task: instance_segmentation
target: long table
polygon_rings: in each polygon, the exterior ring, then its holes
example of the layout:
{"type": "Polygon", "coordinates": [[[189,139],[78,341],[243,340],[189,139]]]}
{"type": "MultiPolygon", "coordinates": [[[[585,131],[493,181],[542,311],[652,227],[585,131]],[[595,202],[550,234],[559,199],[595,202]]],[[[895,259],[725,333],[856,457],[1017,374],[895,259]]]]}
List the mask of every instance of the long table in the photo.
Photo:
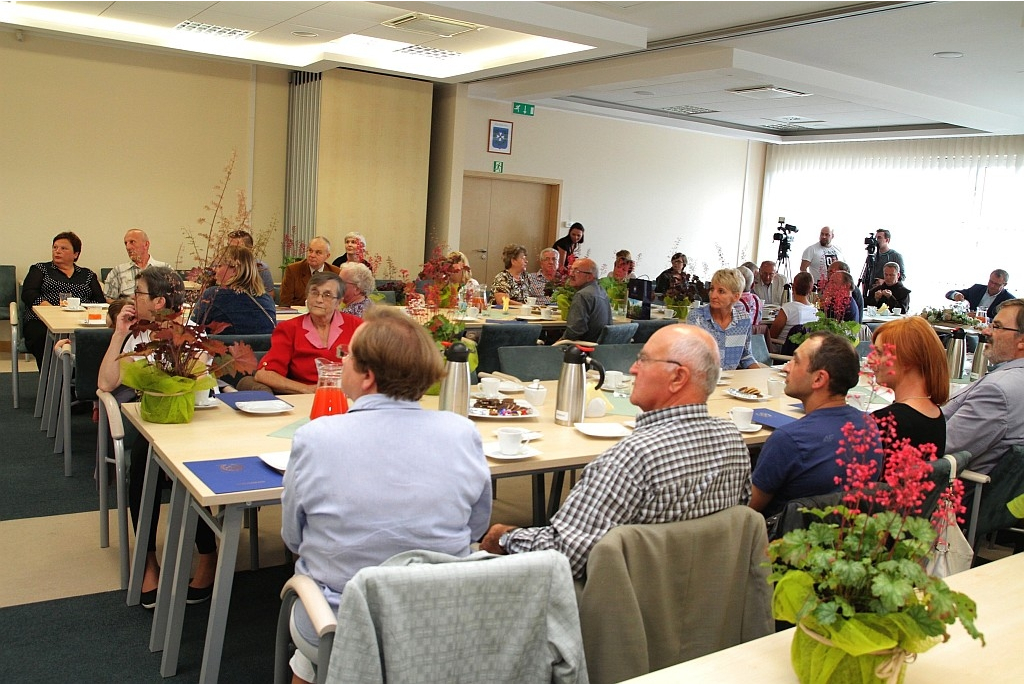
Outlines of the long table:
{"type": "MultiPolygon", "coordinates": [[[[907,666],[905,683],[1024,683],[1024,661],[1020,657],[1020,636],[1024,631],[1024,615],[1018,603],[1024,568],[1024,554],[1017,554],[947,578],[950,588],[966,594],[977,603],[977,625],[988,643],[983,647],[980,641],[971,639],[959,624],[950,628],[950,640],[918,655],[915,662],[907,666]]],[[[797,679],[790,660],[790,648],[795,628],[786,630],[635,678],[625,682],[652,684],[716,682],[721,683],[796,683],[797,679]]]]}
{"type": "MultiPolygon", "coordinates": [[[[154,505],[158,470],[163,470],[173,481],[157,602],[150,639],[150,651],[163,651],[161,672],[166,678],[176,673],[195,529],[201,515],[221,539],[200,681],[215,682],[218,675],[244,509],[279,503],[283,488],[216,494],[186,466],[185,462],[245,456],[290,449],[290,439],[268,435],[308,416],[313,395],[294,395],[285,397],[296,409],[284,415],[249,416],[224,405],[197,411],[192,423],[175,425],[155,424],[142,421],[137,403],[122,405],[123,414],[136,426],[151,445],[146,471],[140,526],[135,540],[148,539],[150,514],[154,505]],[[211,515],[205,507],[221,507],[219,514],[211,515]]],[[[532,475],[583,467],[616,441],[588,437],[571,428],[553,423],[557,382],[547,382],[548,396],[537,417],[519,420],[514,424],[540,431],[544,436],[535,445],[543,454],[519,461],[489,461],[494,477],[532,475]]],[[[127,602],[131,606],[139,603],[146,550],[144,545],[135,544],[127,602]]],[[[735,384],[764,386],[774,370],[762,369],[734,372],[735,384]]],[[[718,391],[707,403],[713,415],[724,416],[730,407],[744,403],[718,391]]],[[[485,442],[494,440],[493,430],[510,422],[476,418],[476,424],[485,442]]],[[[743,436],[749,445],[763,443],[770,431],[763,430],[743,436]]],[[[611,414],[586,422],[619,423],[629,417],[611,414]]],[[[757,404],[789,412],[788,402],[780,399],[757,404]]],[[[423,408],[437,409],[437,397],[424,397],[423,408]]]]}

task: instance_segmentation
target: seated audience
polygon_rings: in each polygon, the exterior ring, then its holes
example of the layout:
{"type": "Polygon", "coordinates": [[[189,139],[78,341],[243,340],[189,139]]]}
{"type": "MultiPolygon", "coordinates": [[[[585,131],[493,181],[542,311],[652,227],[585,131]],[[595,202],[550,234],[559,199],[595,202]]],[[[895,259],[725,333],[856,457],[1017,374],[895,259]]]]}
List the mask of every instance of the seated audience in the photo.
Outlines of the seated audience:
{"type": "Polygon", "coordinates": [[[553,248],[544,248],[539,255],[540,266],[537,272],[529,274],[530,286],[530,294],[537,298],[538,305],[547,305],[552,303],[551,295],[558,280],[557,266],[558,262],[558,252],[553,248]]]}
{"type": "Polygon", "coordinates": [[[885,304],[889,309],[900,308],[903,313],[909,313],[909,297],[911,292],[899,278],[900,274],[899,265],[894,262],[885,264],[883,271],[883,282],[869,289],[866,302],[872,306],[880,307],[885,304]]]}
{"type": "Polygon", "coordinates": [[[614,265],[612,271],[604,277],[599,279],[599,284],[611,297],[611,292],[613,288],[619,287],[625,292],[624,286],[628,286],[629,279],[633,277],[633,273],[635,268],[635,263],[629,250],[619,250],[616,254],[614,265]]]}
{"type": "Polygon", "coordinates": [[[709,293],[709,303],[696,307],[691,307],[687,319],[687,323],[698,326],[709,332],[716,342],[720,355],[723,370],[733,370],[739,368],[754,368],[759,366],[751,351],[751,320],[745,309],[739,302],[743,286],[743,278],[736,269],[719,269],[712,277],[709,293]]]}
{"type": "Polygon", "coordinates": [[[659,274],[655,283],[655,292],[663,295],[670,288],[674,287],[678,288],[687,282],[688,279],[685,271],[687,264],[687,259],[686,255],[680,252],[676,252],[671,257],[671,266],[659,274]]]}
{"type": "Polygon", "coordinates": [[[840,321],[861,321],[861,312],[858,306],[854,295],[857,291],[854,287],[854,282],[850,272],[835,270],[830,274],[829,279],[820,295],[822,309],[828,317],[840,321]]]}
{"type": "Polygon", "coordinates": [[[526,299],[530,294],[530,282],[526,272],[528,265],[528,258],[526,248],[521,245],[512,243],[505,246],[503,250],[503,256],[504,270],[495,276],[492,286],[492,296],[495,303],[501,305],[507,300],[510,306],[518,306],[526,303],[526,299]]]}
{"type": "Polygon", "coordinates": [[[562,339],[596,342],[604,328],[612,322],[611,306],[606,291],[598,285],[596,278],[597,267],[595,262],[588,258],[575,260],[569,271],[568,283],[578,289],[572,298],[566,318],[566,328],[562,339]]]}
{"type": "Polygon", "coordinates": [[[757,277],[751,291],[758,296],[764,304],[783,305],[787,300],[785,289],[787,282],[786,277],[776,272],[776,265],[774,261],[767,260],[762,262],[757,272],[757,277]]]}
{"type": "Polygon", "coordinates": [[[247,247],[229,246],[224,248],[214,267],[215,286],[204,290],[191,313],[191,320],[201,325],[220,321],[229,325],[220,333],[226,335],[259,334],[271,333],[276,325],[276,308],[272,298],[265,291],[252,253],[247,247]]]}
{"type": "Polygon", "coordinates": [[[344,306],[340,311],[362,318],[368,307],[372,306],[373,302],[367,295],[375,289],[375,279],[369,267],[357,262],[344,262],[340,268],[340,277],[344,285],[342,293],[342,302],[344,306]]]}
{"type": "Polygon", "coordinates": [[[344,242],[345,253],[332,262],[333,266],[340,268],[343,263],[358,263],[362,264],[368,268],[372,268],[370,264],[365,258],[366,252],[366,238],[360,233],[353,231],[346,234],[344,242]]]}
{"type": "Polygon", "coordinates": [[[744,265],[737,268],[744,280],[744,288],[740,298],[740,303],[747,312],[751,319],[752,326],[756,326],[760,324],[763,304],[758,296],[751,291],[754,279],[754,272],[744,265]]]}
{"type": "MultiPolygon", "coordinates": [[[[444,375],[443,362],[429,334],[415,320],[392,308],[376,307],[367,311],[366,323],[354,333],[342,373],[343,391],[353,402],[347,414],[319,417],[295,433],[282,496],[282,537],[288,548],[298,556],[294,571],[311,577],[320,587],[335,613],[346,583],[363,567],[376,565],[401,552],[419,549],[459,556],[469,556],[472,544],[486,532],[492,510],[491,474],[474,422],[450,412],[426,411],[418,403],[424,392],[444,375]],[[410,451],[409,436],[415,436],[416,450],[410,451]]],[[[295,675],[309,683],[316,678],[309,657],[315,658],[319,640],[300,602],[293,609],[291,633],[298,648],[291,662],[295,675]]]]}
{"type": "Polygon", "coordinates": [[[811,275],[806,272],[799,272],[794,278],[792,286],[793,300],[783,304],[779,310],[770,328],[770,337],[775,340],[782,340],[782,348],[787,348],[788,337],[793,326],[814,322],[817,318],[817,308],[809,302],[809,296],[813,285],[811,275]]]}
{"type": "Polygon", "coordinates": [[[315,392],[318,379],[316,358],[337,362],[345,358],[353,334],[363,321],[358,317],[338,311],[337,307],[343,288],[343,283],[338,275],[330,272],[313,274],[308,283],[305,303],[309,313],[280,323],[273,331],[270,349],[261,360],[254,379],[246,376],[238,384],[239,390],[266,389],[278,394],[299,394],[315,392]]]}
{"type": "Polygon", "coordinates": [[[973,456],[968,465],[969,469],[987,475],[1013,446],[1024,444],[1024,299],[1010,299],[1001,304],[988,330],[991,338],[987,353],[989,364],[998,365],[942,407],[947,427],[946,449],[949,453],[968,449],[973,456]]]}
{"type": "MultiPolygon", "coordinates": [[[[856,304],[857,319],[858,323],[862,321],[865,303],[862,292],[859,288],[852,288],[852,295],[853,299],[856,304]]],[[[827,272],[830,278],[836,271],[842,271],[851,274],[852,281],[852,273],[848,264],[843,261],[837,261],[829,265],[827,272]]],[[[812,297],[811,302],[814,303],[817,301],[818,297],[812,297]]]]}
{"type": "Polygon", "coordinates": [[[306,259],[286,266],[281,288],[280,304],[285,307],[303,304],[311,276],[316,273],[327,272],[337,275],[340,271],[337,267],[327,263],[331,253],[331,246],[329,241],[320,235],[311,239],[308,246],[306,259]]]}
{"type": "Polygon", "coordinates": [[[567,556],[575,578],[583,577],[591,549],[613,526],[672,522],[702,517],[747,501],[750,493],[750,458],[739,431],[731,421],[708,415],[707,400],[716,387],[720,361],[713,339],[698,327],[676,324],[656,330],[629,371],[636,378],[629,401],[640,408],[635,431],[589,463],[548,527],[517,528],[502,524],[492,525],[480,548],[496,554],[555,549],[567,556]]]}
{"type": "MultiPolygon", "coordinates": [[[[150,331],[132,335],[131,328],[138,320],[155,321],[160,310],[170,310],[175,319],[180,320],[184,296],[184,283],[173,269],[166,267],[148,267],[139,274],[132,301],[124,305],[118,313],[109,346],[101,362],[97,380],[98,389],[114,394],[120,401],[137,401],[136,391],[121,384],[121,356],[150,341],[150,331]]],[[[202,603],[211,597],[216,572],[217,554],[215,535],[201,517],[194,536],[198,554],[198,564],[188,586],[187,604],[202,603]]],[[[149,538],[146,542],[147,552],[141,588],[141,605],[150,610],[155,607],[160,570],[156,552],[157,525],[160,513],[161,491],[167,487],[168,480],[161,470],[157,469],[157,493],[152,514],[149,538]]],[[[138,530],[149,444],[142,436],[137,436],[132,444],[129,468],[129,506],[136,530],[138,530]]]]}
{"type": "MultiPolygon", "coordinates": [[[[838,335],[819,331],[813,333],[796,349],[793,361],[787,362],[788,374],[785,386],[786,395],[803,401],[805,416],[796,421],[775,429],[762,448],[752,475],[753,489],[750,506],[768,516],[780,512],[787,502],[794,499],[832,493],[842,488],[835,479],[845,479],[846,469],[837,463],[837,449],[844,438],[842,427],[849,422],[858,430],[865,429],[877,439],[875,423],[867,414],[846,404],[847,391],[858,383],[860,365],[858,355],[849,341],[838,335]]],[[[878,453],[866,455],[863,462],[882,459],[878,453]]],[[[848,460],[856,458],[854,454],[844,454],[843,459],[848,460]]]]}
{"type": "Polygon", "coordinates": [[[946,299],[956,301],[968,301],[972,313],[980,308],[986,309],[988,321],[992,321],[998,308],[1004,301],[1014,299],[1014,295],[1005,289],[1008,282],[1008,272],[1002,269],[996,269],[991,273],[987,284],[975,284],[968,288],[950,291],[945,294],[946,299]]]}
{"type": "Polygon", "coordinates": [[[940,409],[949,397],[949,374],[945,350],[935,331],[924,318],[913,316],[887,322],[874,331],[873,344],[879,359],[874,365],[877,383],[894,390],[894,403],[872,412],[876,418],[890,416],[895,424],[895,438],[908,439],[913,446],[930,443],[936,446],[936,455],[944,455],[946,444],[946,421],[940,409]]]}
{"type": "MultiPolygon", "coordinates": [[[[273,275],[268,264],[264,261],[257,259],[255,263],[266,294],[273,300],[275,296],[275,285],[273,275]]],[[[236,230],[228,233],[228,245],[235,246],[245,247],[252,251],[255,257],[254,241],[252,235],[248,231],[242,230],[236,230]]]]}
{"type": "Polygon", "coordinates": [[[133,294],[137,276],[141,271],[150,266],[168,266],[168,264],[152,258],[150,254],[150,242],[147,234],[140,229],[129,229],[124,236],[124,243],[129,261],[117,265],[111,269],[103,283],[104,294],[108,303],[121,298],[130,298],[133,294]]]}

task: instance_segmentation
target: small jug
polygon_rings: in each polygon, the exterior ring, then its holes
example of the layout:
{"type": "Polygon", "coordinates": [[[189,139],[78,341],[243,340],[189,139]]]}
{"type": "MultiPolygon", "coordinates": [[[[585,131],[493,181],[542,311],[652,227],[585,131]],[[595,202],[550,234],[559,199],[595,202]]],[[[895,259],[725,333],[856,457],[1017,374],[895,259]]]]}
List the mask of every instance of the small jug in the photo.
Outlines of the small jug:
{"type": "Polygon", "coordinates": [[[322,416],[347,413],[348,408],[347,400],[342,389],[342,375],[343,363],[331,361],[321,358],[316,358],[316,364],[318,371],[318,382],[310,416],[311,420],[322,416]]]}
{"type": "Polygon", "coordinates": [[[468,416],[470,391],[469,349],[462,343],[454,343],[445,350],[445,367],[446,375],[441,381],[439,393],[439,410],[448,411],[464,416],[468,416]]]}

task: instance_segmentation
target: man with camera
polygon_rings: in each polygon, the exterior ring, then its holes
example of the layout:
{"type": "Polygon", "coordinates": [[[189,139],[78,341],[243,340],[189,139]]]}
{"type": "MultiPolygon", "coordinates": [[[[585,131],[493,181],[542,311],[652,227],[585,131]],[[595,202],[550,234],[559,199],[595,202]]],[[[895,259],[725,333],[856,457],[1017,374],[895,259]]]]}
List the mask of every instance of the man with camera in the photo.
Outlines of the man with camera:
{"type": "Polygon", "coordinates": [[[841,251],[831,243],[835,235],[830,227],[826,226],[820,230],[819,242],[808,247],[803,251],[800,271],[809,272],[814,280],[816,285],[826,277],[828,268],[832,263],[843,259],[841,251]]]}
{"type": "Polygon", "coordinates": [[[881,285],[884,281],[884,269],[888,263],[895,263],[899,266],[898,280],[902,283],[906,277],[904,261],[900,253],[889,248],[892,233],[886,229],[878,229],[873,237],[865,238],[865,245],[877,248],[877,253],[874,257],[874,263],[870,274],[866,276],[865,289],[881,285]]]}

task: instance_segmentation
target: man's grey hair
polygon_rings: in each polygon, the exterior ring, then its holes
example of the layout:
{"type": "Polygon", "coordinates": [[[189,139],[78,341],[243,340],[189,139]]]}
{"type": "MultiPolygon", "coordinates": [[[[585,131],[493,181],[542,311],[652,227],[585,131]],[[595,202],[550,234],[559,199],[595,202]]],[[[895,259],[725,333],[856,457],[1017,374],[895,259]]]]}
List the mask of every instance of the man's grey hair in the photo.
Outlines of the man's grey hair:
{"type": "Polygon", "coordinates": [[[539,252],[539,258],[543,258],[544,255],[548,253],[554,253],[556,256],[559,252],[555,249],[550,247],[546,247],[539,252]]]}
{"type": "Polygon", "coordinates": [[[361,244],[364,249],[366,248],[366,240],[364,236],[360,233],[355,231],[351,231],[345,235],[345,239],[351,238],[355,238],[359,240],[361,244]]]}
{"type": "Polygon", "coordinates": [[[670,358],[677,361],[690,370],[694,381],[703,391],[705,401],[715,391],[720,373],[720,357],[717,345],[706,345],[697,335],[677,336],[669,349],[670,358]]]}
{"type": "Polygon", "coordinates": [[[889,261],[885,264],[883,268],[894,268],[898,276],[900,272],[900,265],[896,262],[889,261]]]}
{"type": "Polygon", "coordinates": [[[996,269],[991,273],[1003,279],[1005,283],[1008,283],[1009,277],[1007,271],[1002,269],[996,269]]]}
{"type": "Polygon", "coordinates": [[[340,274],[343,280],[347,280],[355,285],[364,295],[372,292],[375,288],[375,280],[373,274],[369,268],[363,264],[358,262],[344,262],[340,268],[340,274]]]}
{"type": "Polygon", "coordinates": [[[315,236],[309,240],[311,244],[315,240],[321,240],[326,246],[329,253],[332,249],[331,244],[329,239],[323,236],[315,236]]]}

